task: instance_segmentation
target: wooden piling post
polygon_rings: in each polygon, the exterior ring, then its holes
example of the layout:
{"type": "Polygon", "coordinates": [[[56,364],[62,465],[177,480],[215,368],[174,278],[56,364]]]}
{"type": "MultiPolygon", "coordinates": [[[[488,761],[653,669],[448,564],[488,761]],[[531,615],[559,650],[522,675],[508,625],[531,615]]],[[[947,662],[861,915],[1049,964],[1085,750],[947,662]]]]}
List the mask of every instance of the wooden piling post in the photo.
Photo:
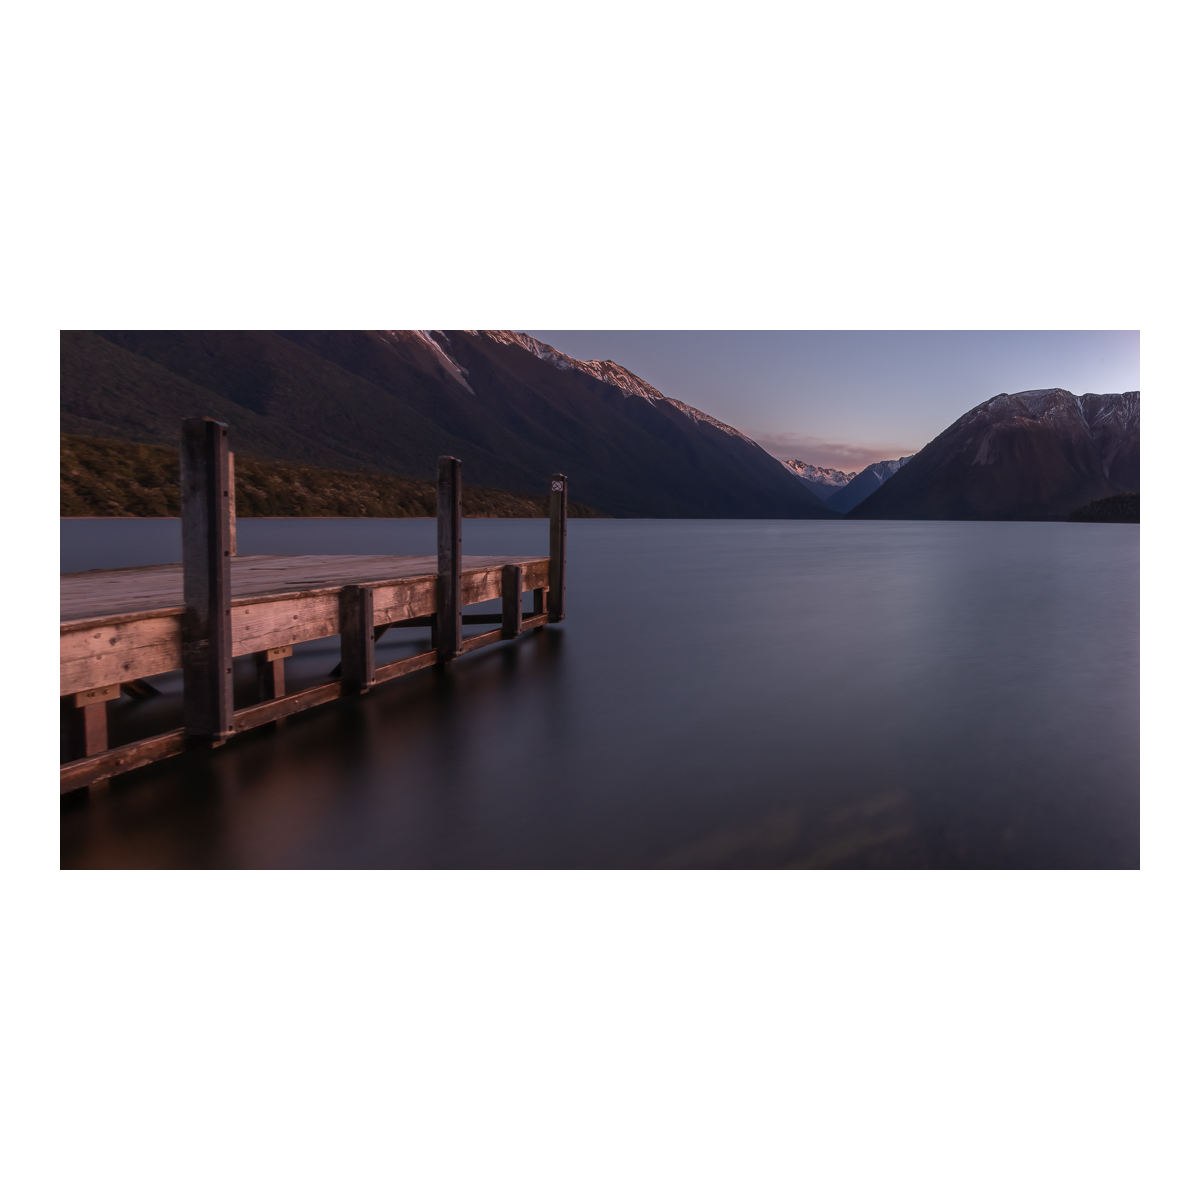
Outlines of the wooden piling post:
{"type": "Polygon", "coordinates": [[[565,616],[565,562],[567,503],[567,477],[561,473],[551,477],[550,510],[550,553],[549,620],[553,623],[561,622],[565,616]]]}
{"type": "Polygon", "coordinates": [[[232,503],[227,425],[208,418],[184,419],[181,446],[181,495],[183,550],[184,613],[182,623],[182,660],[184,683],[184,728],[190,740],[219,746],[234,730],[233,709],[230,534],[232,503]]]}
{"type": "Polygon", "coordinates": [[[340,595],[341,657],[341,676],[345,694],[365,694],[375,682],[374,593],[374,588],[367,586],[351,585],[343,588],[340,595]]]}
{"type": "Polygon", "coordinates": [[[462,502],[461,461],[444,455],[438,459],[437,510],[438,553],[436,646],[439,662],[446,662],[456,657],[462,651],[462,538],[461,534],[462,502]]]}
{"type": "Polygon", "coordinates": [[[520,634],[522,625],[523,570],[522,564],[505,564],[502,569],[501,587],[502,611],[501,634],[504,639],[516,638],[520,634]]]}
{"type": "Polygon", "coordinates": [[[231,557],[237,556],[236,497],[236,485],[234,465],[234,453],[229,451],[229,519],[230,531],[229,536],[231,557]]]}

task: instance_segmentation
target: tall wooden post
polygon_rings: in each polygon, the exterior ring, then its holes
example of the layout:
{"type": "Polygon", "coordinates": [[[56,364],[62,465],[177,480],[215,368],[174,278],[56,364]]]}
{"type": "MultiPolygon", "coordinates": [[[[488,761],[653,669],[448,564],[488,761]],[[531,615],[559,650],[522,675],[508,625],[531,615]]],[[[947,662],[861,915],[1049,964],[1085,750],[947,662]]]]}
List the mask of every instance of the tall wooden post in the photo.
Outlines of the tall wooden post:
{"type": "Polygon", "coordinates": [[[229,491],[230,501],[229,505],[230,541],[230,557],[237,557],[236,499],[236,491],[234,455],[230,450],[229,455],[229,491]]]}
{"type": "Polygon", "coordinates": [[[462,502],[461,461],[444,455],[438,459],[437,508],[437,536],[438,560],[436,628],[438,660],[443,663],[454,658],[462,651],[462,538],[461,534],[462,502]]]}
{"type": "Polygon", "coordinates": [[[341,655],[341,675],[345,694],[366,693],[375,682],[374,593],[373,587],[350,585],[343,588],[340,595],[341,655]]]}
{"type": "Polygon", "coordinates": [[[208,418],[184,419],[181,446],[181,496],[185,614],[181,625],[184,695],[184,728],[191,739],[204,744],[220,745],[233,730],[233,706],[230,536],[232,503],[227,425],[208,418]]]}
{"type": "Polygon", "coordinates": [[[550,510],[550,559],[549,622],[561,622],[565,616],[565,558],[567,511],[567,476],[558,474],[551,477],[550,510]]]}
{"type": "Polygon", "coordinates": [[[505,564],[502,569],[501,585],[502,613],[501,632],[502,638],[509,639],[515,638],[520,634],[522,625],[523,564],[505,564]]]}

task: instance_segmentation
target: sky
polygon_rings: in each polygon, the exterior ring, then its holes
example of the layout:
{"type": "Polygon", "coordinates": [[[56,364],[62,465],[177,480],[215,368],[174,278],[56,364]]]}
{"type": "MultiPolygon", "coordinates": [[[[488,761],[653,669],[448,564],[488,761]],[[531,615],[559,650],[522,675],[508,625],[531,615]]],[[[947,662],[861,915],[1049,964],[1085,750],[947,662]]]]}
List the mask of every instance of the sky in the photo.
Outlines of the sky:
{"type": "Polygon", "coordinates": [[[1139,332],[1133,331],[523,331],[574,358],[614,360],[668,396],[685,402],[747,433],[777,458],[796,458],[813,465],[858,471],[870,463],[915,453],[966,411],[1002,392],[1060,387],[1074,393],[1139,390],[1139,332]]]}

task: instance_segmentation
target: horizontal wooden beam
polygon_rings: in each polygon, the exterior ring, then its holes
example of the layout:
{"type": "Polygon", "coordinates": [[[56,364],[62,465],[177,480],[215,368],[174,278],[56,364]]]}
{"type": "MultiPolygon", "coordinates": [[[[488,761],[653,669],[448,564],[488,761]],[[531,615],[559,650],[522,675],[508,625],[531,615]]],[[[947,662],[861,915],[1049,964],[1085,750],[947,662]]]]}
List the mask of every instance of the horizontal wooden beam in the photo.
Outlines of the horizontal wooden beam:
{"type": "Polygon", "coordinates": [[[463,639],[462,648],[463,653],[500,641],[502,637],[502,632],[499,628],[488,632],[463,639]]]}
{"type": "MultiPolygon", "coordinates": [[[[502,620],[502,613],[488,614],[464,614],[461,619],[463,624],[500,624],[502,620]]],[[[392,623],[392,628],[412,628],[429,627],[435,619],[431,616],[422,616],[392,623]]],[[[535,610],[521,614],[523,622],[530,620],[540,614],[535,610]]]]}
{"type": "MultiPolygon", "coordinates": [[[[60,768],[60,792],[68,792],[183,752],[188,746],[184,729],[176,729],[166,733],[127,744],[99,754],[65,763],[60,768]]],[[[235,733],[240,733],[338,698],[344,693],[340,681],[323,684],[235,711],[233,721],[235,733]]],[[[437,661],[437,651],[430,651],[375,667],[376,685],[434,665],[437,661]]],[[[501,641],[503,632],[498,628],[463,640],[463,653],[501,641]]],[[[523,633],[548,623],[549,614],[524,614],[523,633]]]]}
{"type": "Polygon", "coordinates": [[[429,651],[424,653],[402,659],[386,664],[376,666],[376,684],[387,681],[433,665],[437,660],[436,651],[429,651]]]}
{"type": "MultiPolygon", "coordinates": [[[[60,622],[60,694],[68,694],[172,671],[181,667],[181,608],[166,608],[140,613],[60,622]]],[[[232,600],[233,656],[239,656],[339,634],[339,590],[331,587],[232,600]]],[[[436,606],[436,576],[421,577],[375,584],[375,624],[393,623],[428,625],[436,606]]],[[[464,571],[462,604],[467,605],[501,598],[502,566],[464,571]]],[[[549,571],[548,559],[524,563],[524,587],[535,592],[535,612],[538,589],[545,587],[549,571]]],[[[465,624],[484,624],[493,619],[484,614],[463,614],[465,624]]]]}
{"type": "Polygon", "coordinates": [[[60,792],[68,792],[180,753],[188,746],[185,731],[181,728],[121,746],[95,755],[65,763],[60,768],[60,792]]]}
{"type": "Polygon", "coordinates": [[[339,697],[343,694],[341,681],[319,685],[282,697],[266,701],[234,711],[234,730],[239,733],[339,697]]]}

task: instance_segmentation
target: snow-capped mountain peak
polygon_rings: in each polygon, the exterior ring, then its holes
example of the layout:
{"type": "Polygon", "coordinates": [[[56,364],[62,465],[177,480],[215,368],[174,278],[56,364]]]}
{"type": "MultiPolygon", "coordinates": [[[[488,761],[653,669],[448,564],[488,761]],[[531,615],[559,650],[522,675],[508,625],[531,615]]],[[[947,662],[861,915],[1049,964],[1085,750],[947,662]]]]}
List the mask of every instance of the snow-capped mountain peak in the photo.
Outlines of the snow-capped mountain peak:
{"type": "Polygon", "coordinates": [[[881,483],[887,480],[916,455],[910,455],[894,460],[884,460],[871,464],[864,469],[864,474],[868,472],[874,475],[881,483]]]}
{"type": "Polygon", "coordinates": [[[477,333],[501,344],[517,344],[543,361],[551,362],[558,370],[579,370],[615,387],[627,395],[640,397],[652,404],[663,403],[671,405],[691,418],[694,422],[708,424],[731,436],[757,446],[746,434],[691,406],[667,396],[620,365],[609,360],[577,360],[526,334],[510,330],[463,331],[477,333]]]}
{"type": "Polygon", "coordinates": [[[857,472],[843,472],[839,470],[811,465],[799,460],[783,460],[783,465],[801,478],[810,482],[825,484],[837,488],[843,487],[856,477],[857,472]]]}

